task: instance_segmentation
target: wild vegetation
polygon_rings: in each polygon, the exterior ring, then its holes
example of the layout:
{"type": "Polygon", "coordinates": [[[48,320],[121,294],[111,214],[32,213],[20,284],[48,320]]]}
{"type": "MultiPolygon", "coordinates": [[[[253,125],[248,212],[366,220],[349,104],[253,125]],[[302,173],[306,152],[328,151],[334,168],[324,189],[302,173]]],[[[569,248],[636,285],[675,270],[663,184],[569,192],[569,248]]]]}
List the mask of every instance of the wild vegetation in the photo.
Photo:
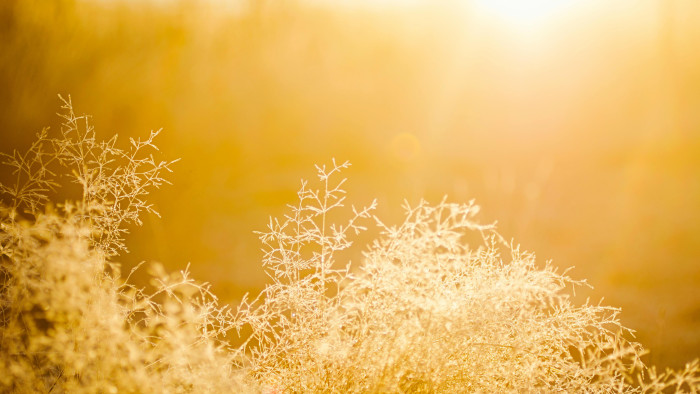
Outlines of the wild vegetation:
{"type": "Polygon", "coordinates": [[[326,218],[344,205],[343,180],[336,183],[329,178],[349,164],[333,164],[330,168],[318,167],[319,189],[302,182],[298,203],[282,221],[273,220],[261,238],[267,249],[264,261],[274,282],[265,288],[261,301],[243,302],[236,321],[253,327],[249,355],[250,372],[260,385],[285,392],[518,392],[530,391],[599,392],[658,392],[665,389],[694,392],[700,390],[700,370],[697,361],[687,365],[684,371],[659,374],[642,363],[643,347],[627,339],[633,332],[619,323],[619,309],[596,304],[574,305],[567,290],[583,284],[548,264],[539,268],[533,255],[504,240],[493,225],[481,225],[475,218],[479,208],[472,202],[462,204],[442,202],[433,206],[422,200],[417,206],[405,205],[405,222],[389,227],[373,216],[382,234],[364,253],[364,261],[354,270],[335,257],[353,244],[348,237],[366,228],[357,223],[369,217],[375,203],[364,209],[351,208],[346,224],[329,224],[326,218]]]}
{"type": "Polygon", "coordinates": [[[116,136],[108,141],[98,141],[87,117],[75,115],[68,99],[63,108],[63,127],[55,138],[44,129],[27,152],[3,155],[3,163],[12,170],[17,182],[0,187],[3,199],[0,211],[0,368],[0,391],[22,393],[45,392],[226,392],[243,387],[240,372],[233,368],[234,352],[228,352],[221,338],[230,325],[228,308],[220,307],[206,284],[197,284],[185,271],[168,275],[157,265],[152,268],[154,291],[136,288],[120,277],[120,268],[110,260],[126,248],[123,241],[126,223],[140,223],[139,215],[154,208],[144,199],[150,190],[167,182],[163,176],[175,161],[156,161],[152,156],[154,132],[145,140],[131,140],[129,150],[118,148],[116,136]],[[50,193],[67,177],[80,187],[80,198],[55,205],[49,201],[50,193]]]}
{"type": "Polygon", "coordinates": [[[125,249],[125,224],[140,223],[139,215],[155,210],[145,199],[149,191],[163,185],[174,161],[157,161],[153,155],[155,131],[146,140],[132,139],[128,149],[119,148],[117,137],[99,142],[87,117],[75,115],[69,98],[63,104],[63,127],[55,137],[44,129],[28,151],[3,155],[17,182],[0,186],[0,280],[0,392],[350,392],[659,392],[665,390],[696,392],[700,390],[700,367],[695,360],[683,370],[660,373],[642,363],[643,348],[630,340],[632,331],[619,324],[618,309],[590,303],[574,304],[568,291],[582,284],[550,265],[536,265],[535,256],[502,239],[493,224],[482,224],[475,218],[479,208],[471,202],[406,205],[404,223],[387,226],[372,214],[375,202],[364,208],[347,207],[339,174],[349,163],[318,167],[319,183],[302,183],[297,202],[282,219],[271,219],[268,230],[260,234],[266,252],[262,261],[273,280],[257,298],[243,301],[235,312],[219,304],[207,285],[196,283],[186,271],[170,275],[157,265],[152,265],[153,290],[138,288],[122,277],[114,258],[125,249]],[[52,204],[51,192],[67,180],[80,187],[79,198],[52,204]],[[369,246],[353,245],[353,237],[372,224],[376,223],[382,234],[369,246]],[[364,249],[363,260],[352,266],[342,254],[353,248],[364,249]],[[225,337],[237,330],[244,342],[234,347],[225,337]]]}
{"type": "MultiPolygon", "coordinates": [[[[160,261],[168,272],[176,272],[192,261],[192,276],[210,283],[221,302],[237,305],[245,293],[258,294],[269,280],[260,264],[259,242],[251,229],[265,229],[267,216],[280,216],[314,163],[327,163],[330,157],[350,159],[354,165],[343,174],[352,180],[345,187],[355,201],[379,201],[375,214],[388,224],[403,221],[402,200],[438,202],[446,193],[452,202],[474,199],[483,206],[478,218],[486,224],[498,219],[498,232],[560,265],[575,266],[574,276],[587,279],[595,288],[578,288],[575,302],[601,299],[624,310],[622,324],[636,329],[636,339],[651,351],[646,360],[662,368],[678,368],[700,355],[700,193],[700,117],[696,116],[700,95],[700,24],[687,16],[700,14],[700,2],[694,0],[640,1],[466,0],[462,1],[202,0],[1,0],[0,9],[0,151],[26,150],[44,125],[58,133],[56,92],[70,93],[83,111],[92,115],[97,139],[108,140],[117,131],[123,144],[155,127],[167,130],[155,139],[165,155],[183,159],[167,178],[175,185],[147,197],[164,218],[142,211],[143,228],[121,236],[131,252],[114,258],[127,273],[144,258],[160,261]],[[529,32],[527,26],[498,22],[478,6],[465,10],[464,3],[520,5],[529,2],[571,5],[529,32]]],[[[61,188],[53,202],[80,199],[77,184],[61,188]]],[[[145,287],[149,281],[146,268],[132,274],[131,282],[145,287]]],[[[371,228],[354,241],[363,245],[376,236],[371,228]]],[[[2,171],[0,184],[13,185],[11,171],[2,171]]],[[[359,246],[348,251],[349,259],[360,264],[359,246]]]]}

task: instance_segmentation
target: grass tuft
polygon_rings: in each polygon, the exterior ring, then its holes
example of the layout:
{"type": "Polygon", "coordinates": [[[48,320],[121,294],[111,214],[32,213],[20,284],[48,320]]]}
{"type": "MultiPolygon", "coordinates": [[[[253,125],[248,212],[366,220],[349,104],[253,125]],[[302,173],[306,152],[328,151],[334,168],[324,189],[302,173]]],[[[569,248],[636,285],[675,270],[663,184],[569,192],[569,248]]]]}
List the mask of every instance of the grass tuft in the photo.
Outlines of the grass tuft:
{"type": "Polygon", "coordinates": [[[229,392],[244,389],[240,371],[236,368],[235,354],[221,338],[232,328],[229,310],[220,306],[207,285],[194,282],[186,271],[169,275],[156,265],[152,271],[154,290],[150,292],[133,286],[121,278],[119,267],[109,259],[126,250],[123,240],[126,223],[140,224],[139,215],[154,208],[144,200],[150,190],[167,182],[162,176],[174,161],[157,162],[144,151],[153,148],[154,131],[146,140],[132,140],[129,151],[116,148],[116,137],[106,142],[97,141],[87,117],[76,117],[69,99],[64,101],[64,127],[54,138],[45,129],[26,153],[15,152],[4,156],[4,163],[12,169],[16,183],[0,187],[3,199],[0,206],[0,363],[0,392],[229,392]],[[51,166],[56,166],[82,189],[79,199],[54,206],[48,203],[50,192],[60,185],[51,166]]]}

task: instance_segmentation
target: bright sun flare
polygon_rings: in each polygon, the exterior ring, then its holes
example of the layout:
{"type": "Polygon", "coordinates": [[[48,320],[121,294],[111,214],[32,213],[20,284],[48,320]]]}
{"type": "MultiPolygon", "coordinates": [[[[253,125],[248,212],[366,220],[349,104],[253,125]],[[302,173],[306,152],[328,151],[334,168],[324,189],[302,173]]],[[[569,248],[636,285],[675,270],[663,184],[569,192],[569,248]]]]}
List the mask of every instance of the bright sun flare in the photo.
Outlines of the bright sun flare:
{"type": "Polygon", "coordinates": [[[509,23],[524,26],[530,26],[539,24],[572,6],[576,0],[473,0],[477,9],[490,14],[497,18],[509,23]]]}

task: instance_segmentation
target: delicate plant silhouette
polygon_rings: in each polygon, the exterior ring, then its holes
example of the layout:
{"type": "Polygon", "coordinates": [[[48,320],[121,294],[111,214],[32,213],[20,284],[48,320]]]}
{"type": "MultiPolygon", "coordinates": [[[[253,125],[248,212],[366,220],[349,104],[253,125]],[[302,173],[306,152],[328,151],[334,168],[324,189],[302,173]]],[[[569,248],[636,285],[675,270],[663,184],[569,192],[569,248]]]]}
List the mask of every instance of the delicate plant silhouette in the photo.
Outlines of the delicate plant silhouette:
{"type": "Polygon", "coordinates": [[[345,199],[341,181],[332,183],[330,177],[349,165],[333,163],[332,168],[318,167],[320,188],[316,190],[303,181],[298,203],[282,221],[271,219],[268,231],[260,234],[267,251],[263,260],[273,281],[255,301],[242,303],[237,318],[239,326],[249,325],[253,332],[243,347],[248,350],[251,377],[274,392],[552,392],[657,392],[666,389],[699,391],[698,362],[690,363],[684,371],[658,374],[641,363],[642,346],[626,339],[632,332],[619,324],[617,308],[589,304],[575,305],[566,290],[585,284],[557,271],[550,263],[538,268],[534,255],[505,242],[492,225],[479,224],[475,217],[479,208],[472,202],[465,204],[439,203],[433,207],[424,201],[413,207],[406,204],[406,219],[400,226],[387,226],[374,216],[382,235],[364,252],[364,261],[354,270],[347,266],[338,270],[335,255],[352,244],[348,237],[364,229],[355,223],[369,216],[376,203],[362,210],[350,209],[350,223],[336,228],[327,218],[341,210],[345,199]]]}
{"type": "Polygon", "coordinates": [[[348,267],[341,269],[335,267],[337,253],[351,246],[348,236],[366,229],[357,222],[369,217],[376,204],[358,210],[353,207],[350,219],[343,225],[330,224],[326,220],[330,212],[343,206],[345,199],[343,188],[344,179],[334,184],[331,176],[347,167],[349,163],[338,164],[334,161],[332,167],[317,167],[321,188],[313,190],[304,180],[298,193],[299,203],[295,206],[289,206],[291,213],[282,220],[270,219],[268,231],[259,234],[265,248],[264,265],[270,270],[273,283],[266,288],[259,298],[250,302],[244,299],[239,309],[238,326],[251,325],[253,334],[248,340],[254,342],[256,346],[251,347],[251,369],[256,378],[271,387],[292,387],[295,381],[306,375],[304,369],[313,364],[318,340],[328,335],[340,301],[339,293],[341,284],[348,276],[348,267]]]}
{"type": "Polygon", "coordinates": [[[144,199],[149,190],[166,182],[162,175],[174,161],[156,162],[152,156],[142,156],[146,148],[155,148],[152,142],[157,133],[152,133],[146,141],[132,140],[129,152],[116,148],[116,136],[106,142],[98,142],[87,117],[76,117],[69,99],[64,101],[64,125],[58,137],[50,137],[47,130],[42,131],[27,152],[2,156],[16,177],[14,185],[0,187],[4,198],[0,208],[0,368],[0,392],[230,392],[244,388],[235,367],[235,352],[228,352],[223,337],[231,327],[229,310],[219,307],[208,285],[194,282],[186,271],[170,276],[156,265],[153,272],[155,290],[149,293],[120,279],[119,267],[108,259],[124,249],[124,223],[140,223],[139,214],[154,209],[144,199]],[[51,166],[64,170],[82,189],[81,198],[55,206],[47,204],[49,193],[60,185],[51,166]]]}

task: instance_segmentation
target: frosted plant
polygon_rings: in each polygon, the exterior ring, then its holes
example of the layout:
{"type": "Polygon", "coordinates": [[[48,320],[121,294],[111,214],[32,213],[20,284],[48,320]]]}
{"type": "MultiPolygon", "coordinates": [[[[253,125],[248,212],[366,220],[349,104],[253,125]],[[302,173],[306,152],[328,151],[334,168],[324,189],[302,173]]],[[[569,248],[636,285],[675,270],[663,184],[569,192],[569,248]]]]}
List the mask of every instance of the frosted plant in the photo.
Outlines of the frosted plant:
{"type": "Polygon", "coordinates": [[[328,216],[343,205],[345,198],[342,186],[345,180],[335,182],[330,177],[350,165],[346,162],[338,165],[334,160],[331,167],[317,167],[320,188],[311,188],[304,180],[298,193],[299,203],[295,206],[289,206],[291,213],[282,220],[270,219],[268,231],[259,234],[265,248],[264,265],[269,271],[274,284],[268,285],[258,298],[252,301],[243,300],[237,318],[239,327],[248,326],[253,330],[246,343],[252,343],[250,359],[252,372],[264,386],[288,388],[299,382],[301,390],[310,388],[302,382],[324,372],[322,366],[314,365],[315,373],[308,373],[307,368],[314,364],[317,353],[317,341],[327,336],[340,305],[339,293],[343,282],[349,275],[348,266],[337,268],[336,255],[351,246],[349,234],[356,234],[365,229],[358,221],[369,217],[376,204],[360,209],[352,208],[352,216],[342,225],[331,224],[327,220],[328,216]]]}
{"type": "Polygon", "coordinates": [[[660,374],[642,364],[643,347],[629,340],[633,332],[620,324],[617,308],[587,303],[575,305],[569,292],[586,281],[577,281],[546,263],[542,268],[535,264],[535,256],[502,239],[494,225],[482,225],[475,219],[479,208],[473,202],[406,205],[406,220],[398,226],[387,226],[374,216],[382,234],[365,250],[363,262],[354,269],[336,258],[339,252],[351,246],[348,236],[362,229],[355,222],[370,215],[370,209],[349,209],[350,223],[335,228],[329,218],[340,211],[344,202],[343,180],[333,184],[329,177],[348,165],[335,165],[330,169],[318,168],[320,187],[316,190],[303,181],[298,202],[283,220],[271,219],[268,231],[260,234],[266,251],[263,262],[273,281],[255,301],[243,303],[236,318],[240,327],[246,326],[253,332],[243,347],[249,357],[250,375],[271,392],[657,392],[668,389],[696,392],[700,386],[698,363],[693,361],[682,371],[660,374]]]}
{"type": "Polygon", "coordinates": [[[42,131],[26,153],[15,152],[2,156],[16,178],[14,184],[0,186],[0,317],[0,392],[230,392],[248,389],[238,371],[238,357],[223,339],[232,326],[229,309],[219,306],[208,285],[194,282],[186,271],[169,276],[156,265],[153,272],[154,288],[151,292],[133,286],[119,276],[119,266],[109,259],[123,249],[124,223],[140,223],[139,215],[154,208],[144,200],[149,191],[165,182],[161,175],[174,161],[156,162],[152,156],[144,156],[145,150],[155,148],[152,142],[157,133],[152,133],[147,140],[132,140],[129,151],[116,148],[116,137],[104,142],[98,142],[86,117],[76,117],[69,99],[64,101],[64,126],[57,137],[51,137],[47,130],[42,131]],[[81,186],[81,198],[60,204],[49,204],[51,191],[60,186],[56,176],[59,170],[81,186]]]}

